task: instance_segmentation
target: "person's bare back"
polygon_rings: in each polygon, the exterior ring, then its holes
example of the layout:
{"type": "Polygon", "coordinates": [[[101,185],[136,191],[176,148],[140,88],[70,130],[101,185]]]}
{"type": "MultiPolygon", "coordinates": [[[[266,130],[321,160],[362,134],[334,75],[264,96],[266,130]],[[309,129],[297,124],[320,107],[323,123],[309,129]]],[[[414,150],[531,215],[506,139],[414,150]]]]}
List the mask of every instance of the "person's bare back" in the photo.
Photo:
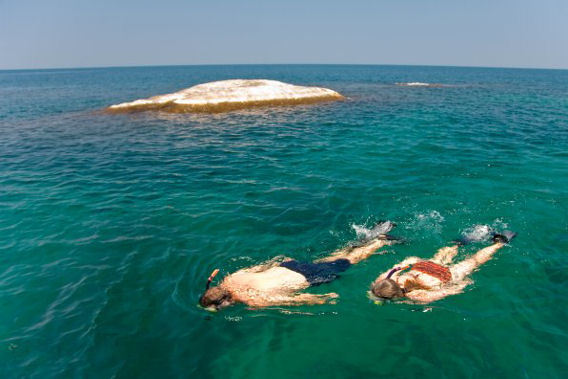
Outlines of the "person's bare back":
{"type": "Polygon", "coordinates": [[[227,288],[235,301],[257,307],[268,306],[276,302],[280,303],[282,302],[291,301],[295,293],[310,286],[309,283],[303,275],[283,267],[278,266],[270,268],[265,271],[252,273],[245,270],[240,270],[233,274],[226,277],[221,284],[223,287],[227,288]]]}

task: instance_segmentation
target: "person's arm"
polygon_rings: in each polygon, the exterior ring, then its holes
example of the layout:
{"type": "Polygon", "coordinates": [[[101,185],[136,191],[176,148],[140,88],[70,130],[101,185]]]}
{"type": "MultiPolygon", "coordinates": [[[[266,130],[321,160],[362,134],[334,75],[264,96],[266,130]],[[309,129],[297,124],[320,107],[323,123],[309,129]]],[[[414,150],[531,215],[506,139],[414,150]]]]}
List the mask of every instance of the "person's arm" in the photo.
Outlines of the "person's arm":
{"type": "Polygon", "coordinates": [[[245,302],[249,305],[253,307],[282,306],[294,306],[305,305],[324,304],[327,302],[333,303],[339,296],[335,293],[320,294],[300,293],[300,294],[288,296],[282,295],[278,295],[267,297],[258,297],[245,302]]]}
{"type": "Polygon", "coordinates": [[[468,281],[464,281],[459,283],[452,286],[446,287],[439,290],[414,290],[406,294],[406,297],[410,300],[421,303],[428,303],[440,300],[448,296],[457,294],[462,293],[464,288],[472,282],[468,281]]]}

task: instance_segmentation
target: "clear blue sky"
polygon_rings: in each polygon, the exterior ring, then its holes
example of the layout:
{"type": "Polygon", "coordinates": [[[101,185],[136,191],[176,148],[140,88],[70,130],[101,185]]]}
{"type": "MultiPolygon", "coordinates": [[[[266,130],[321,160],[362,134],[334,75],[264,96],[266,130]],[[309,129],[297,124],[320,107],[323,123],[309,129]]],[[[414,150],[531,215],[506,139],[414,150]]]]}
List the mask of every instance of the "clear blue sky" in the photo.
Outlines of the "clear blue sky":
{"type": "Polygon", "coordinates": [[[340,63],[454,65],[478,66],[568,68],[568,0],[285,0],[281,1],[261,0],[135,0],[0,0],[0,69],[140,65],[262,63],[340,63]]]}

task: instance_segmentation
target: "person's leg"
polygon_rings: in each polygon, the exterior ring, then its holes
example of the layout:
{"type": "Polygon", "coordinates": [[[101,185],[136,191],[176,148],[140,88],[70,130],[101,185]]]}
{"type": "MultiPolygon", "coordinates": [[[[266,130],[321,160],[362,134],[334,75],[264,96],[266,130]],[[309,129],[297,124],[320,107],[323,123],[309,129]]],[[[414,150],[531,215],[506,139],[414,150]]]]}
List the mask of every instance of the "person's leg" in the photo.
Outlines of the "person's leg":
{"type": "Polygon", "coordinates": [[[448,265],[452,263],[453,258],[457,255],[459,246],[457,244],[452,246],[439,249],[432,259],[432,261],[441,265],[448,265]]]}
{"type": "Polygon", "coordinates": [[[504,246],[506,242],[500,241],[480,250],[472,256],[450,267],[451,272],[453,281],[459,281],[463,279],[479,266],[485,263],[492,258],[495,253],[504,246]]]}
{"type": "Polygon", "coordinates": [[[370,230],[370,239],[364,241],[361,245],[348,247],[337,251],[333,253],[328,257],[314,261],[314,263],[323,262],[332,262],[341,259],[347,259],[351,264],[355,264],[370,257],[372,255],[379,249],[384,246],[393,244],[398,240],[388,235],[388,233],[397,225],[390,221],[380,221],[370,230]]]}
{"type": "Polygon", "coordinates": [[[391,245],[393,241],[381,238],[377,238],[367,242],[361,246],[344,249],[337,251],[333,253],[328,257],[323,258],[315,261],[316,262],[331,262],[340,259],[347,259],[351,264],[355,264],[370,257],[372,255],[379,249],[387,245],[391,245]]]}

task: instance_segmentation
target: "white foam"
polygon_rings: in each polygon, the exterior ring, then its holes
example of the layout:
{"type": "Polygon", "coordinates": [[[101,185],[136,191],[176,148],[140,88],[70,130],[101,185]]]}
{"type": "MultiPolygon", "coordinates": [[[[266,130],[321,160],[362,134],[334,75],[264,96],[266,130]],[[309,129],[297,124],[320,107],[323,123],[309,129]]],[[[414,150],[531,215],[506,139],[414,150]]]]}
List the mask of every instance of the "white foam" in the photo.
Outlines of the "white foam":
{"type": "Polygon", "coordinates": [[[493,233],[493,229],[488,225],[475,225],[463,231],[462,234],[465,238],[467,240],[471,242],[483,242],[488,240],[493,233]]]}
{"type": "Polygon", "coordinates": [[[362,225],[352,224],[351,226],[355,231],[358,238],[367,239],[375,238],[381,235],[385,235],[394,227],[393,223],[389,221],[385,221],[380,223],[376,225],[371,229],[367,228],[362,225]]]}
{"type": "Polygon", "coordinates": [[[430,84],[431,83],[417,82],[410,82],[406,83],[401,83],[401,85],[412,86],[429,86],[430,84]]]}
{"type": "Polygon", "coordinates": [[[418,231],[422,231],[426,230],[438,234],[442,232],[443,226],[445,219],[439,211],[435,210],[430,210],[430,211],[422,213],[415,214],[413,219],[409,221],[405,228],[409,230],[418,231]]]}
{"type": "Polygon", "coordinates": [[[371,233],[371,229],[367,228],[366,227],[362,225],[352,224],[351,226],[354,230],[355,231],[358,238],[369,238],[371,233]]]}
{"type": "Polygon", "coordinates": [[[438,211],[434,210],[431,211],[427,213],[416,214],[416,218],[420,221],[431,221],[435,222],[440,223],[445,221],[445,219],[438,211]]]}

